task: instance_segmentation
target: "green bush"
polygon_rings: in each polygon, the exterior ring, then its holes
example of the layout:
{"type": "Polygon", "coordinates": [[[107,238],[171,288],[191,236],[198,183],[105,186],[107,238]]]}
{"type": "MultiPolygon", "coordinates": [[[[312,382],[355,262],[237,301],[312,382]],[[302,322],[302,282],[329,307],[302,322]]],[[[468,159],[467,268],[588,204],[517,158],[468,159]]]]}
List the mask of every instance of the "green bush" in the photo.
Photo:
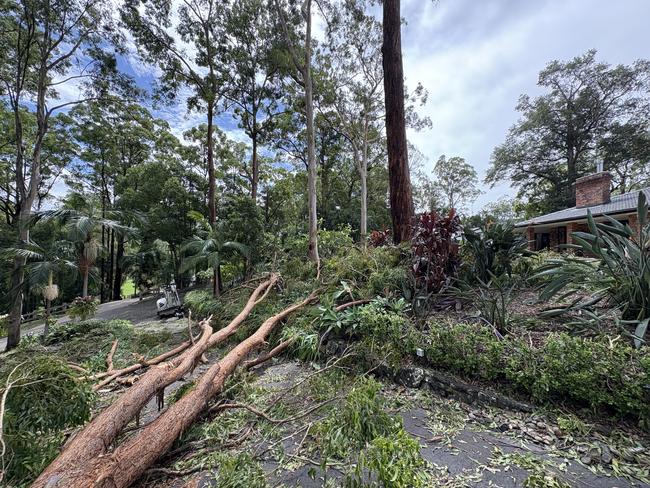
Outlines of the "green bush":
{"type": "Polygon", "coordinates": [[[623,330],[632,336],[637,348],[645,342],[645,336],[650,326],[650,221],[644,192],[639,192],[637,216],[639,231],[610,217],[606,217],[606,223],[597,223],[589,211],[587,219],[589,231],[571,233],[573,244],[567,246],[578,252],[595,258],[582,258],[567,256],[549,262],[536,277],[546,279],[545,287],[540,294],[541,300],[549,300],[559,296],[563,299],[569,298],[572,303],[544,312],[548,317],[575,311],[586,312],[579,316],[580,321],[598,325],[601,320],[599,309],[594,305],[606,301],[615,306],[620,312],[622,320],[618,321],[623,330]]]}
{"type": "Polygon", "coordinates": [[[362,452],[355,470],[346,477],[346,488],[371,488],[375,487],[392,488],[419,488],[429,486],[430,477],[425,470],[426,463],[420,454],[420,443],[401,429],[394,434],[386,437],[378,437],[372,440],[369,446],[362,452]]]}
{"type": "Polygon", "coordinates": [[[513,224],[499,223],[486,223],[479,228],[473,229],[466,229],[464,233],[465,241],[461,251],[465,259],[463,274],[468,281],[477,280],[487,282],[494,276],[500,276],[504,274],[511,275],[514,261],[527,252],[527,242],[525,236],[515,233],[513,224]]]}
{"type": "Polygon", "coordinates": [[[211,291],[207,290],[194,290],[187,293],[183,299],[184,307],[192,313],[192,317],[196,319],[202,319],[212,315],[216,315],[222,312],[223,307],[219,301],[214,298],[211,291]]]}
{"type": "Polygon", "coordinates": [[[7,447],[5,458],[8,462],[6,469],[7,477],[9,482],[25,483],[37,476],[57,454],[64,439],[63,431],[83,423],[89,419],[94,398],[90,384],[79,380],[73,370],[63,361],[55,356],[31,353],[28,359],[13,357],[0,368],[0,384],[4,389],[8,383],[12,383],[7,399],[4,423],[4,437],[7,447]]]}
{"type": "Polygon", "coordinates": [[[67,313],[71,319],[76,320],[84,321],[94,316],[96,313],[98,306],[98,301],[91,296],[84,297],[86,298],[79,297],[75,298],[68,310],[67,313]]]}
{"type": "Polygon", "coordinates": [[[239,488],[243,487],[250,488],[265,488],[268,486],[264,471],[258,462],[256,462],[249,454],[243,453],[236,455],[225,455],[221,461],[218,474],[216,480],[216,488],[239,488]]]}
{"type": "Polygon", "coordinates": [[[433,366],[452,371],[468,378],[491,381],[498,380],[507,381],[513,388],[530,396],[538,402],[567,401],[594,409],[608,408],[620,415],[627,415],[639,419],[645,426],[650,426],[650,390],[650,357],[646,348],[636,350],[627,344],[604,337],[589,339],[570,336],[564,333],[553,333],[548,336],[542,345],[532,346],[529,341],[508,336],[500,341],[488,327],[475,324],[452,324],[442,323],[433,325],[427,334],[415,334],[412,347],[422,347],[425,351],[425,360],[433,366]]]}
{"type": "Polygon", "coordinates": [[[325,458],[332,457],[343,459],[353,450],[363,448],[367,443],[379,437],[393,434],[401,429],[401,419],[390,415],[384,410],[385,406],[384,400],[380,393],[381,385],[372,378],[361,377],[349,393],[343,406],[339,409],[335,409],[316,429],[321,435],[324,443],[323,452],[325,458]]]}
{"type": "Polygon", "coordinates": [[[422,337],[424,345],[414,345],[424,349],[427,360],[434,366],[453,371],[467,376],[490,380],[498,378],[502,371],[501,364],[505,348],[504,342],[499,340],[490,328],[481,324],[462,324],[440,323],[431,327],[429,334],[422,337]]]}

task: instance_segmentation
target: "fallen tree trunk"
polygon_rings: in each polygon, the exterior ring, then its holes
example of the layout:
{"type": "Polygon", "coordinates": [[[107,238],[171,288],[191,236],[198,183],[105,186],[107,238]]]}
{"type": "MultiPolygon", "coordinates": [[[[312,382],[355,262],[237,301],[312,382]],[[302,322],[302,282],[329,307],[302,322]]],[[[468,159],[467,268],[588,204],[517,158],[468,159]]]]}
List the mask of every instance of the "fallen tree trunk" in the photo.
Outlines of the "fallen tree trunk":
{"type": "Polygon", "coordinates": [[[45,483],[36,486],[76,488],[126,488],[134,482],[170,448],[183,431],[189,428],[206,408],[210,399],[222,391],[225,381],[249,353],[263,344],[271,331],[291,313],[314,301],[317,296],[313,294],[301,302],[293,305],[266,320],[253,335],[237,345],[217,363],[210,367],[201,377],[194,388],[136,435],[126,441],[111,454],[92,459],[75,469],[57,473],[58,479],[44,479],[45,483]]]}
{"type": "Polygon", "coordinates": [[[202,335],[191,348],[169,362],[153,367],[140,377],[136,385],[123,393],[111,405],[106,408],[65,445],[63,451],[43,472],[34,483],[33,487],[64,487],[71,486],[65,481],[67,473],[83,471],[90,460],[107,452],[109,447],[128,423],[139,414],[141,410],[155,394],[160,393],[167,386],[191,371],[207,349],[222,342],[232,335],[260,300],[260,295],[265,296],[266,291],[274,285],[278,279],[277,275],[272,275],[269,279],[258,286],[251,295],[243,309],[228,326],[213,334],[208,320],[201,322],[202,335]]]}

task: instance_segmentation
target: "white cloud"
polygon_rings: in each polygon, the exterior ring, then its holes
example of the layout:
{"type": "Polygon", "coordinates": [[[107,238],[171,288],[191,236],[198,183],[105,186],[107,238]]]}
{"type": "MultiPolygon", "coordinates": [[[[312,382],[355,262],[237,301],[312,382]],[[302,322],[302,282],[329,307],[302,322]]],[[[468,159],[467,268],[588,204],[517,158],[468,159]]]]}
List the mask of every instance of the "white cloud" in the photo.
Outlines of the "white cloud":
{"type": "MultiPolygon", "coordinates": [[[[512,0],[451,0],[435,2],[420,0],[405,0],[401,10],[408,23],[403,28],[403,50],[405,74],[409,87],[420,81],[429,92],[429,102],[421,111],[432,118],[434,128],[420,133],[409,133],[409,137],[429,159],[431,164],[442,154],[461,156],[474,165],[481,178],[485,174],[493,148],[504,140],[507,130],[519,118],[514,108],[521,93],[535,94],[540,92],[536,84],[538,72],[552,59],[569,59],[591,48],[599,49],[599,59],[614,64],[631,62],[640,57],[648,57],[647,48],[650,38],[647,21],[650,16],[650,2],[639,0],[615,2],[589,0],[524,2],[512,0]]],[[[475,203],[473,210],[479,210],[484,204],[514,192],[506,182],[492,189],[484,188],[485,192],[475,203]]]]}

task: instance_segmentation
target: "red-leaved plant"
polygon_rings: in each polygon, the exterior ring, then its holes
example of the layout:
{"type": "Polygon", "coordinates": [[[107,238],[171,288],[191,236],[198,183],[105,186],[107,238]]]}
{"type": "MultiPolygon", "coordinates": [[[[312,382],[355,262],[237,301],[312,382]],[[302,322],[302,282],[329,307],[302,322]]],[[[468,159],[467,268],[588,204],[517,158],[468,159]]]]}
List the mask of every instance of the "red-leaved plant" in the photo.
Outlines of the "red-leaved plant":
{"type": "Polygon", "coordinates": [[[458,239],[462,230],[460,219],[453,208],[446,217],[441,216],[434,212],[426,212],[417,216],[413,231],[412,245],[413,257],[413,265],[412,269],[417,289],[427,293],[436,293],[448,285],[460,266],[458,239]]]}
{"type": "Polygon", "coordinates": [[[372,231],[368,239],[370,246],[375,247],[379,247],[384,246],[390,244],[390,236],[391,232],[390,229],[386,229],[382,231],[372,231]]]}

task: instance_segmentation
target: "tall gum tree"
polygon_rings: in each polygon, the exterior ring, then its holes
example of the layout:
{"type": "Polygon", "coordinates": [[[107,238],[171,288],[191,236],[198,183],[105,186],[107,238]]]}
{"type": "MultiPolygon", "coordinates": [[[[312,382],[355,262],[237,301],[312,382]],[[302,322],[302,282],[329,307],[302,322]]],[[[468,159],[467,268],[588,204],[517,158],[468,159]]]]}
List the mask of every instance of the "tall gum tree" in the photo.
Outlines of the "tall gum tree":
{"type": "Polygon", "coordinates": [[[405,94],[401,46],[401,29],[400,0],[383,0],[383,35],[382,60],[384,75],[384,89],[386,116],[386,129],[389,176],[389,195],[394,242],[398,243],[410,239],[414,209],[410,181],[406,132],[405,104],[404,99],[405,94]]]}
{"type": "MultiPolygon", "coordinates": [[[[15,217],[12,226],[16,229],[20,243],[29,243],[29,223],[42,181],[43,148],[52,117],[58,112],[92,99],[101,99],[115,86],[126,88],[129,80],[116,72],[115,56],[107,47],[120,41],[113,26],[111,7],[108,3],[98,0],[10,0],[4,3],[0,18],[0,87],[0,94],[5,96],[14,115],[15,149],[13,168],[15,176],[15,217]],[[33,110],[36,120],[36,131],[29,145],[25,135],[21,113],[28,106],[33,110]],[[64,100],[58,97],[63,88],[81,91],[83,95],[73,99],[64,100]]],[[[19,344],[25,268],[25,258],[18,256],[14,260],[11,276],[11,303],[7,350],[19,344]]]]}
{"type": "Polygon", "coordinates": [[[314,110],[313,97],[312,62],[312,0],[305,0],[300,10],[300,15],[304,24],[304,33],[299,37],[294,28],[296,23],[296,16],[289,5],[281,4],[280,0],[274,0],[274,4],[280,26],[284,37],[286,50],[289,57],[289,63],[293,69],[293,78],[304,90],[304,110],[306,130],[305,132],[307,163],[308,223],[308,232],[309,236],[308,253],[309,258],[316,264],[319,273],[320,267],[320,261],[318,249],[318,228],[316,184],[317,176],[317,167],[315,145],[314,110]],[[301,50],[298,43],[301,36],[303,45],[301,50]]]}

